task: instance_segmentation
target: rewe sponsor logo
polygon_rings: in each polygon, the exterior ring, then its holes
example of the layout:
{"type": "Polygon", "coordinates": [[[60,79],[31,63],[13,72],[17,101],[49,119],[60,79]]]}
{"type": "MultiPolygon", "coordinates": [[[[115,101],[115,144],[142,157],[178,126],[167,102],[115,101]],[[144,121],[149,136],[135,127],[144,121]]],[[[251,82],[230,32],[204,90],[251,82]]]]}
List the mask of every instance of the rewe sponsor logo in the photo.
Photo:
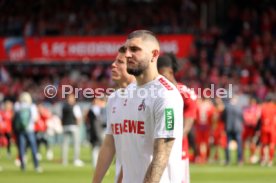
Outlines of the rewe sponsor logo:
{"type": "Polygon", "coordinates": [[[122,122],[124,123],[115,123],[111,124],[113,134],[116,135],[127,133],[138,134],[145,134],[144,121],[130,120],[126,119],[122,122]]]}

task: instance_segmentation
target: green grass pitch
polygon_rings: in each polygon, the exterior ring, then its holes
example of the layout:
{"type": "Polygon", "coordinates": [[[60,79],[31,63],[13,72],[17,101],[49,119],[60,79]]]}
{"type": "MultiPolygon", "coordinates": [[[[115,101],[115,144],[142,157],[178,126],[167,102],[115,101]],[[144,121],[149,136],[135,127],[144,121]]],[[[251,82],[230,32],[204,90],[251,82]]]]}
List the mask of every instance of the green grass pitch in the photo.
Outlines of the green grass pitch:
{"type": "MultiPolygon", "coordinates": [[[[21,172],[18,167],[15,166],[14,159],[16,153],[16,149],[13,149],[13,156],[10,160],[6,156],[5,150],[1,148],[0,159],[0,165],[3,169],[0,173],[0,183],[71,183],[91,183],[93,171],[91,164],[90,149],[88,146],[82,148],[81,156],[86,165],[83,167],[75,167],[71,164],[64,166],[60,164],[60,153],[59,148],[55,147],[55,159],[52,161],[48,161],[44,158],[41,162],[44,172],[39,174],[34,171],[31,159],[29,158],[26,172],[21,172]]],[[[276,183],[276,166],[270,168],[257,165],[250,165],[236,166],[238,165],[223,166],[216,164],[210,165],[191,165],[190,172],[191,170],[191,183],[264,183],[276,183]]],[[[103,182],[104,183],[113,183],[115,166],[113,165],[109,170],[103,182]]],[[[72,150],[70,153],[70,157],[72,157],[72,150]]]]}

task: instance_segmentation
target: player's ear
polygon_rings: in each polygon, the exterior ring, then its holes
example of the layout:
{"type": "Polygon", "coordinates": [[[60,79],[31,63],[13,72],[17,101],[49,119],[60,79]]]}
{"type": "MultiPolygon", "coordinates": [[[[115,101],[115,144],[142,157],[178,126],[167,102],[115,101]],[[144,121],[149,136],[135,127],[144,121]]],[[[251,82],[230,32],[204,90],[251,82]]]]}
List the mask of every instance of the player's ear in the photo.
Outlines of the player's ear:
{"type": "Polygon", "coordinates": [[[172,68],[169,68],[169,72],[173,77],[174,73],[174,72],[172,68]]]}
{"type": "Polygon", "coordinates": [[[152,51],[153,55],[153,57],[157,58],[160,54],[159,50],[156,49],[152,51]]]}

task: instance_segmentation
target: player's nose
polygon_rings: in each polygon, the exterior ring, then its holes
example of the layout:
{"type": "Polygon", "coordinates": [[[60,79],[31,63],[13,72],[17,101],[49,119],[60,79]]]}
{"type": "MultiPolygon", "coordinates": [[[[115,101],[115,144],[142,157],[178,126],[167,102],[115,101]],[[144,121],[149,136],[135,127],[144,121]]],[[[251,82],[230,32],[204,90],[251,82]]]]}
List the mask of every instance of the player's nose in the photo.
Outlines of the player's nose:
{"type": "Polygon", "coordinates": [[[111,65],[111,68],[116,68],[116,61],[113,61],[111,65]]]}
{"type": "Polygon", "coordinates": [[[127,50],[126,48],[125,57],[127,58],[131,57],[131,53],[128,48],[127,50]]]}

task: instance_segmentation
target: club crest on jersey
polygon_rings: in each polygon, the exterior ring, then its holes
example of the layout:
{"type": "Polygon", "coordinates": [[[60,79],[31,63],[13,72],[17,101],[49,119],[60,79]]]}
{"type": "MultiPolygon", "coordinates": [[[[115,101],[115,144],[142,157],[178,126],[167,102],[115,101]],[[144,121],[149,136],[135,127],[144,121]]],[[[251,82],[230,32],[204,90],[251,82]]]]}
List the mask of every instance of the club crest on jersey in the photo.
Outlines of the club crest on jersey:
{"type": "Polygon", "coordinates": [[[116,107],[112,107],[112,113],[116,113],[116,107]]]}
{"type": "Polygon", "coordinates": [[[123,106],[126,106],[127,104],[127,99],[125,99],[124,102],[123,106]]]}
{"type": "Polygon", "coordinates": [[[145,106],[146,108],[145,103],[145,99],[143,99],[142,102],[138,107],[138,111],[142,111],[141,110],[145,111],[145,106]]]}

